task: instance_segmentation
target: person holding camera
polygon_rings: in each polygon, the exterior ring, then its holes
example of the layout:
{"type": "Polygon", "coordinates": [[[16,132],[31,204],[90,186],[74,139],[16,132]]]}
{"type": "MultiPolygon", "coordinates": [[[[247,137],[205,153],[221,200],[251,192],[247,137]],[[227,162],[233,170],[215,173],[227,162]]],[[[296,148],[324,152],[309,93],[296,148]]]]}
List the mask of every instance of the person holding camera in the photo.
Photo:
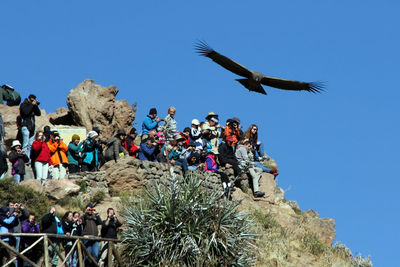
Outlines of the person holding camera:
{"type": "MultiPolygon", "coordinates": [[[[53,206],[46,215],[44,215],[41,221],[42,227],[42,232],[45,233],[50,233],[54,234],[63,235],[64,233],[61,220],[56,216],[56,208],[53,206]]],[[[58,254],[56,252],[50,244],[49,244],[48,248],[52,266],[57,266],[59,258],[58,254]]],[[[60,239],[55,238],[51,238],[51,240],[58,251],[60,248],[60,239]]]]}
{"type": "Polygon", "coordinates": [[[28,157],[30,157],[31,148],[34,141],[35,131],[35,116],[40,116],[41,112],[39,108],[40,102],[37,101],[35,95],[31,94],[24,101],[20,106],[21,128],[21,132],[23,140],[22,144],[22,148],[25,152],[28,157]]]}
{"type": "MultiPolygon", "coordinates": [[[[40,228],[39,224],[36,220],[36,217],[34,213],[29,213],[29,217],[23,222],[22,227],[22,233],[40,233],[40,228]]],[[[39,260],[40,256],[41,245],[37,243],[37,245],[25,253],[25,254],[28,258],[34,262],[36,262],[39,260]]],[[[34,237],[30,236],[32,237],[23,237],[21,242],[23,250],[32,245],[38,238],[34,237]]]]}
{"type": "Polygon", "coordinates": [[[202,131],[208,130],[210,135],[210,142],[212,146],[211,151],[216,155],[220,154],[219,153],[219,140],[222,136],[222,134],[220,130],[221,126],[219,123],[218,115],[213,112],[210,112],[206,117],[206,121],[202,126],[202,131]]]}
{"type": "MultiPolygon", "coordinates": [[[[16,218],[15,225],[11,230],[10,232],[17,233],[21,233],[22,229],[22,225],[23,221],[27,219],[29,215],[28,211],[23,203],[15,203],[11,200],[10,199],[7,203],[10,213],[15,214],[16,218]]],[[[15,247],[17,251],[20,251],[20,245],[21,237],[17,236],[19,237],[15,237],[11,238],[12,243],[11,241],[10,243],[15,247]]],[[[18,259],[17,258],[16,263],[18,263],[18,259]]]]}
{"type": "Polygon", "coordinates": [[[128,151],[124,148],[123,143],[125,141],[126,135],[125,131],[122,129],[117,130],[117,134],[109,139],[108,138],[107,144],[107,148],[105,154],[105,158],[106,162],[113,160],[117,162],[122,155],[129,155],[128,151]]]}
{"type": "Polygon", "coordinates": [[[155,161],[156,157],[156,153],[157,143],[156,143],[154,138],[149,137],[149,138],[146,139],[146,142],[141,144],[140,146],[140,150],[138,156],[139,159],[143,161],[155,161]]]}
{"type": "Polygon", "coordinates": [[[33,150],[31,159],[34,163],[34,167],[36,178],[37,180],[41,182],[42,185],[44,185],[47,179],[49,166],[51,163],[51,157],[49,148],[45,140],[46,138],[43,133],[44,132],[40,131],[36,133],[36,140],[33,142],[32,147],[33,150]]]}
{"type": "Polygon", "coordinates": [[[69,162],[66,154],[68,150],[67,146],[60,137],[58,131],[53,131],[50,136],[50,140],[47,143],[49,150],[50,150],[51,160],[52,167],[50,168],[51,170],[52,179],[58,180],[66,177],[66,172],[68,165],[69,162]]]}
{"type": "Polygon", "coordinates": [[[83,172],[92,171],[96,171],[97,168],[99,164],[99,154],[101,150],[101,145],[98,141],[99,137],[98,133],[95,131],[90,131],[87,136],[87,137],[85,141],[83,141],[83,146],[81,154],[82,160],[81,171],[83,172]]]}
{"type": "Polygon", "coordinates": [[[83,142],[80,142],[80,138],[79,135],[75,134],[72,137],[71,141],[68,146],[67,159],[68,157],[69,165],[69,173],[77,173],[81,171],[81,167],[82,159],[80,155],[80,154],[83,150],[83,142]]]}
{"type": "Polygon", "coordinates": [[[147,115],[142,124],[142,130],[141,143],[149,137],[149,132],[152,130],[157,130],[158,126],[158,125],[162,120],[161,118],[157,117],[157,109],[155,108],[151,108],[148,115],[147,115]]]}
{"type": "MultiPolygon", "coordinates": [[[[91,237],[89,236],[96,237],[98,236],[98,228],[97,226],[102,224],[102,221],[99,215],[93,205],[89,203],[86,207],[86,210],[84,215],[83,216],[83,230],[84,236],[91,237]]],[[[99,242],[94,240],[85,240],[84,244],[89,252],[97,262],[98,259],[99,251],[99,242]]],[[[93,264],[91,260],[86,256],[85,262],[86,261],[87,262],[87,266],[93,266],[93,264]]]]}
{"type": "MultiPolygon", "coordinates": [[[[101,237],[106,238],[110,238],[117,239],[117,234],[118,230],[122,225],[122,224],[118,219],[114,209],[112,208],[108,208],[107,211],[107,219],[102,221],[101,236],[101,237]]],[[[108,246],[108,242],[101,248],[100,259],[104,262],[104,266],[108,266],[108,257],[107,252],[108,246]]]]}
{"type": "MultiPolygon", "coordinates": [[[[0,208],[0,233],[7,233],[12,232],[13,227],[18,223],[17,215],[18,215],[16,211],[10,213],[10,209],[6,206],[4,206],[0,208]]],[[[13,253],[4,247],[0,245],[0,262],[2,266],[10,260],[14,255],[14,253],[13,253]]],[[[2,241],[8,243],[12,246],[12,239],[8,236],[2,236],[0,237],[2,241]]]]}
{"type": "Polygon", "coordinates": [[[29,157],[27,156],[25,151],[21,149],[21,144],[18,140],[14,140],[11,147],[11,151],[9,154],[9,159],[12,165],[12,174],[14,178],[14,183],[18,184],[24,180],[25,170],[25,163],[29,163],[29,157]]]}

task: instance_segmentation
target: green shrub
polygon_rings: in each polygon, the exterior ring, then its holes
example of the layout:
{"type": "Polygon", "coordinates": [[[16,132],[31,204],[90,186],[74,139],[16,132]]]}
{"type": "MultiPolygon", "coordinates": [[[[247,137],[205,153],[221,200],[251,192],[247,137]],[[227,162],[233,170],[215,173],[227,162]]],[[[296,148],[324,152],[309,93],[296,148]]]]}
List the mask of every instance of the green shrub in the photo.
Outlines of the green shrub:
{"type": "Polygon", "coordinates": [[[327,246],[321,243],[317,237],[314,233],[306,232],[302,238],[302,242],[306,250],[313,254],[314,255],[319,255],[324,252],[327,248],[327,246]]]}
{"type": "Polygon", "coordinates": [[[237,212],[238,202],[224,200],[217,191],[207,190],[202,189],[202,183],[195,174],[186,176],[185,181],[178,178],[172,178],[166,183],[162,183],[147,191],[146,196],[136,200],[130,200],[123,210],[122,215],[124,219],[126,228],[122,231],[122,247],[127,266],[140,266],[144,265],[151,266],[161,265],[176,266],[249,266],[253,264],[255,259],[253,253],[256,249],[254,243],[257,235],[252,232],[251,222],[243,212],[237,212]]]}
{"type": "Polygon", "coordinates": [[[92,205],[95,205],[103,201],[105,197],[105,195],[106,195],[104,191],[100,190],[98,191],[96,191],[90,199],[90,202],[94,204],[92,205]]]}
{"type": "Polygon", "coordinates": [[[20,185],[14,184],[13,178],[9,178],[0,180],[0,205],[6,205],[7,200],[11,200],[18,203],[24,203],[29,212],[34,212],[37,218],[41,218],[45,214],[47,213],[49,209],[51,204],[45,195],[39,192],[37,192],[30,188],[20,185]]]}
{"type": "Polygon", "coordinates": [[[76,197],[67,196],[63,198],[56,201],[56,203],[64,208],[72,210],[77,210],[77,209],[82,211],[85,207],[84,203],[80,199],[76,197]]]}
{"type": "Polygon", "coordinates": [[[262,227],[262,229],[267,230],[273,228],[280,227],[279,223],[273,218],[270,214],[261,212],[260,210],[253,210],[251,213],[251,218],[253,218],[255,222],[256,223],[262,227]]]}
{"type": "Polygon", "coordinates": [[[85,180],[79,180],[75,182],[79,187],[80,185],[80,192],[86,193],[87,191],[87,184],[85,180]]]}

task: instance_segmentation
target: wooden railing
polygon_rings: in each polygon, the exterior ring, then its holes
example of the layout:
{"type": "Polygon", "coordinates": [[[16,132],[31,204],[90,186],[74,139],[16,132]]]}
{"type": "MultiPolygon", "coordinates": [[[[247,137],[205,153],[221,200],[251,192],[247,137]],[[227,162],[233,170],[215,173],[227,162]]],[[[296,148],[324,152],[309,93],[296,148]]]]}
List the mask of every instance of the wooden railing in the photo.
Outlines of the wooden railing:
{"type": "Polygon", "coordinates": [[[23,254],[34,248],[39,243],[43,241],[44,258],[43,263],[45,267],[50,267],[49,259],[50,261],[48,248],[49,244],[57,254],[62,262],[61,266],[65,266],[68,258],[72,261],[73,252],[77,250],[77,261],[80,266],[84,266],[85,253],[95,266],[99,266],[99,262],[94,259],[85,246],[83,240],[95,241],[108,243],[107,253],[108,257],[108,266],[123,266],[118,252],[114,244],[122,241],[115,239],[95,237],[73,236],[44,233],[31,234],[27,233],[0,233],[0,236],[19,237],[37,237],[38,239],[28,247],[23,250],[24,251],[19,252],[7,243],[0,239],[0,247],[4,247],[13,253],[15,256],[3,266],[8,266],[15,260],[19,258],[35,267],[41,267],[23,254]],[[63,254],[59,246],[59,250],[51,239],[68,240],[75,240],[68,254],[67,255],[63,254]],[[113,262],[113,255],[115,260],[113,262]]]}

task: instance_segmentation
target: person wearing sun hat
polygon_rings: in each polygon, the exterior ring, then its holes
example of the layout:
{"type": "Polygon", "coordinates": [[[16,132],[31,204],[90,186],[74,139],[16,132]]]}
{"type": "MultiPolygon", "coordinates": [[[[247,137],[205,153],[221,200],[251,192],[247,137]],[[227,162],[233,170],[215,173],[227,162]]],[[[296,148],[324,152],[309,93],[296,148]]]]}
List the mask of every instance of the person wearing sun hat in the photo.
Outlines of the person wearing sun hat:
{"type": "Polygon", "coordinates": [[[68,146],[67,159],[68,157],[69,165],[69,173],[75,173],[80,172],[80,165],[82,160],[80,154],[83,150],[83,144],[84,143],[80,142],[80,138],[79,135],[75,134],[72,137],[71,141],[68,146]]]}
{"type": "Polygon", "coordinates": [[[219,123],[218,115],[213,112],[210,112],[206,117],[207,122],[204,123],[202,127],[202,131],[207,130],[210,132],[211,136],[211,140],[210,140],[212,147],[211,152],[217,155],[219,154],[218,150],[219,144],[219,139],[221,136],[221,131],[219,131],[220,126],[219,123]]]}
{"type": "Polygon", "coordinates": [[[24,180],[25,170],[25,163],[29,162],[29,158],[26,154],[24,150],[21,149],[21,144],[18,140],[14,140],[11,147],[11,151],[8,157],[12,165],[12,174],[14,177],[14,181],[17,185],[18,184],[24,180]]]}

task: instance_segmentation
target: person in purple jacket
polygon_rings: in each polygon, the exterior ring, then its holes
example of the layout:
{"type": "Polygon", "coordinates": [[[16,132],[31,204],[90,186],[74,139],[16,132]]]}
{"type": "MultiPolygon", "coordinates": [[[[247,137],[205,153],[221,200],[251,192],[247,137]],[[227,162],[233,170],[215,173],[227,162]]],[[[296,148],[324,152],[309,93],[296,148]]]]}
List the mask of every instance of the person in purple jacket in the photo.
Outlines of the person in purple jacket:
{"type": "MultiPolygon", "coordinates": [[[[21,226],[22,233],[40,233],[40,227],[38,222],[36,221],[36,217],[34,213],[30,213],[28,219],[26,219],[22,224],[22,228],[21,226]]],[[[40,243],[39,243],[31,249],[30,250],[26,252],[25,256],[26,256],[34,262],[37,262],[39,259],[41,247],[40,243]]],[[[22,246],[22,250],[23,250],[33,244],[39,237],[23,237],[21,241],[22,246]]]]}

